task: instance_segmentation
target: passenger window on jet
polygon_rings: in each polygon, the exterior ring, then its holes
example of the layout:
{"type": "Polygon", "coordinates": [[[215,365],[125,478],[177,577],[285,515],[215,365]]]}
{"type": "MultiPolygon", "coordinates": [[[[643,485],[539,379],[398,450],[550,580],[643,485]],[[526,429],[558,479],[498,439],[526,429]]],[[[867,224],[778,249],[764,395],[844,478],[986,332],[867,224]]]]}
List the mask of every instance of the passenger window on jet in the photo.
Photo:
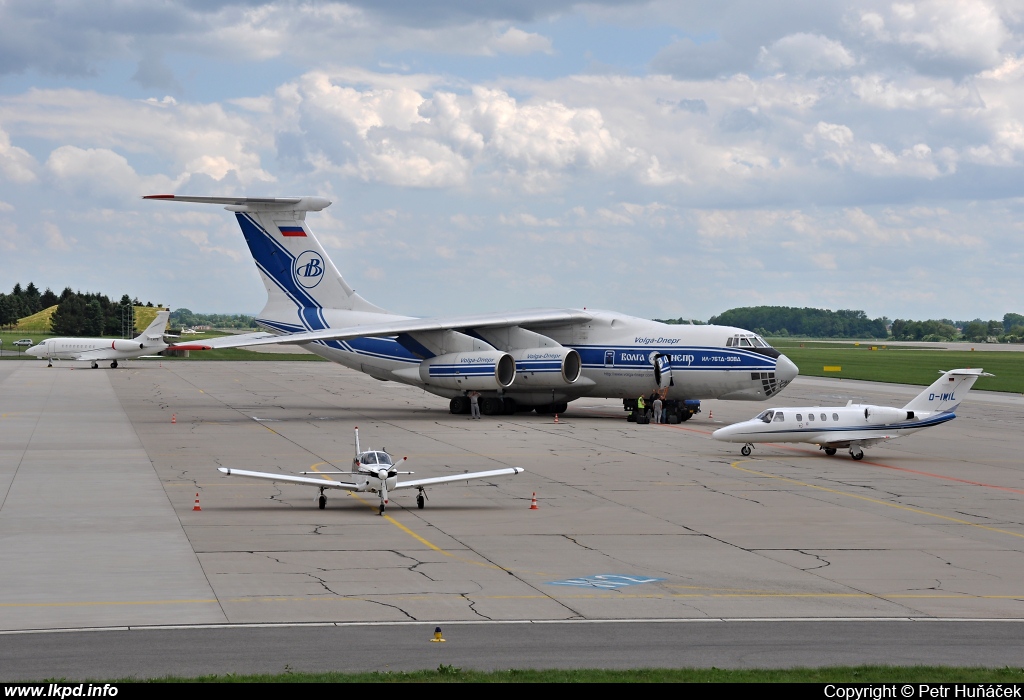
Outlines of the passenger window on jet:
{"type": "Polygon", "coordinates": [[[822,413],[820,416],[820,418],[822,421],[826,421],[827,419],[827,418],[826,414],[822,413]]]}
{"type": "Polygon", "coordinates": [[[784,420],[784,414],[781,412],[776,412],[774,419],[774,422],[783,422],[784,420]]]}
{"type": "Polygon", "coordinates": [[[814,414],[808,414],[808,421],[813,421],[815,418],[814,414]]]}
{"type": "Polygon", "coordinates": [[[796,420],[799,422],[803,421],[803,419],[802,414],[796,414],[796,420]]]}
{"type": "Polygon", "coordinates": [[[837,412],[832,414],[833,421],[838,421],[839,419],[837,412]]]}

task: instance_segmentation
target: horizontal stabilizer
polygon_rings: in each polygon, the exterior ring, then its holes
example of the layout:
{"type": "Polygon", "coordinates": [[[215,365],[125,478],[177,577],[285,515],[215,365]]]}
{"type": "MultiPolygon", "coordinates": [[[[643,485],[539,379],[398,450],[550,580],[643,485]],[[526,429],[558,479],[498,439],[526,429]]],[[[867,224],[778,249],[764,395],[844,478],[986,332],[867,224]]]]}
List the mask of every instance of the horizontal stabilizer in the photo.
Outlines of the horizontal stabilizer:
{"type": "Polygon", "coordinates": [[[331,201],[325,198],[312,196],[264,198],[252,197],[212,197],[165,194],[144,196],[143,199],[186,202],[195,203],[220,204],[232,211],[270,211],[274,210],[289,211],[319,211],[331,205],[331,201]]]}

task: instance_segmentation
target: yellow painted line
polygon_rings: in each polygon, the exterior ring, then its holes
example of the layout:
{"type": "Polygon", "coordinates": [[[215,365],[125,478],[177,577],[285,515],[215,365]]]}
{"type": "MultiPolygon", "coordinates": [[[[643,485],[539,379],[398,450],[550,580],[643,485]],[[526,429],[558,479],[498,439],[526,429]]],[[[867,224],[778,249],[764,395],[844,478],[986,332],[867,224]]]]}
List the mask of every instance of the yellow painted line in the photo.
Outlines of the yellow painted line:
{"type": "Polygon", "coordinates": [[[927,516],[959,524],[1020,538],[1024,538],[1024,533],[1018,533],[976,523],[928,511],[918,508],[902,505],[826,487],[810,484],[793,479],[741,467],[737,465],[753,460],[741,460],[731,464],[732,468],[754,475],[766,477],[809,488],[823,491],[893,508],[927,516]]]}

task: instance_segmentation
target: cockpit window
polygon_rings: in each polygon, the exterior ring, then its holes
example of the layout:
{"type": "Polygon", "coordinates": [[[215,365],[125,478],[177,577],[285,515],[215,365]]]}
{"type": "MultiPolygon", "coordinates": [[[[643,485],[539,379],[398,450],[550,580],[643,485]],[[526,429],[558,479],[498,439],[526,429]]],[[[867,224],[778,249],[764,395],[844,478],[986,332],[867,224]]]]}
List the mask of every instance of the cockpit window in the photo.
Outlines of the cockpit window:
{"type": "Polygon", "coordinates": [[[766,423],[771,423],[774,415],[774,410],[768,410],[764,411],[760,414],[758,416],[759,419],[766,423]]]}
{"type": "Polygon", "coordinates": [[[739,339],[739,342],[740,346],[747,347],[752,347],[753,345],[750,340],[749,338],[743,337],[739,339]]]}
{"type": "Polygon", "coordinates": [[[392,461],[389,455],[385,452],[377,452],[377,463],[381,465],[391,465],[392,461]]]}
{"type": "Polygon", "coordinates": [[[770,345],[759,336],[755,335],[752,339],[753,344],[758,347],[770,347],[770,345]]]}
{"type": "Polygon", "coordinates": [[[375,452],[368,452],[363,454],[360,461],[364,464],[377,464],[377,458],[375,452]]]}

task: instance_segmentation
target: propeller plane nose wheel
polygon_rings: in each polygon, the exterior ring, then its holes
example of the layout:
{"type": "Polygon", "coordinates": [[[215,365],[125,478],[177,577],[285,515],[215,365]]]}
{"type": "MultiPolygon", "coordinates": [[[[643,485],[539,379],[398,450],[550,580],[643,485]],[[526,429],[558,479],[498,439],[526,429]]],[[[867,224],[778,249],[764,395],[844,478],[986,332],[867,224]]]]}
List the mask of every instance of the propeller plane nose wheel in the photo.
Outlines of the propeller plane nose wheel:
{"type": "Polygon", "coordinates": [[[741,454],[744,456],[749,456],[752,451],[752,445],[749,443],[744,445],[741,449],[741,454]]]}
{"type": "Polygon", "coordinates": [[[379,510],[378,514],[382,517],[386,509],[386,504],[382,501],[381,501],[379,506],[379,510]]]}

